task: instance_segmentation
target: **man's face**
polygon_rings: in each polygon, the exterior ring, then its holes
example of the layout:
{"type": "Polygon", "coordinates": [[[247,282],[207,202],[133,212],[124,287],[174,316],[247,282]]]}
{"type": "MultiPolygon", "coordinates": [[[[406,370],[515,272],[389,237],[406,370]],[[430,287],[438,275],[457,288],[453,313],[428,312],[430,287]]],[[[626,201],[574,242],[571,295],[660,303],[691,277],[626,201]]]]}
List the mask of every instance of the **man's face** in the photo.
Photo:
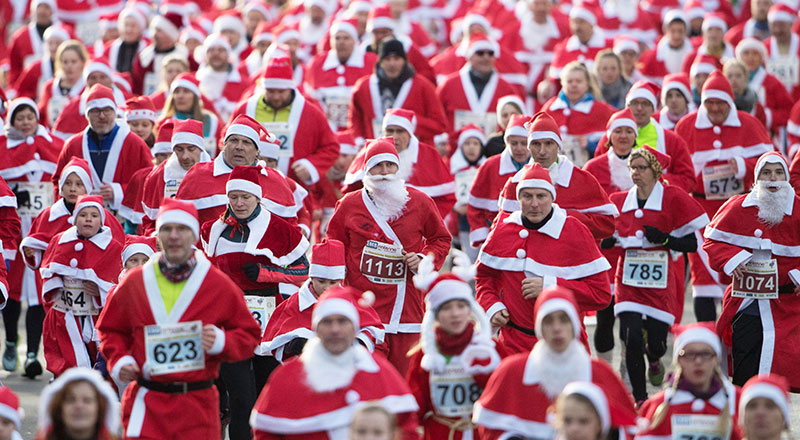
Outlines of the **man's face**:
{"type": "MultiPolygon", "coordinates": [[[[763,181],[768,181],[772,182],[781,181],[787,181],[787,176],[784,169],[782,165],[777,163],[766,163],[759,173],[756,180],[763,181]]],[[[769,187],[768,190],[772,192],[776,192],[780,189],[778,188],[769,187]]]]}
{"type": "Polygon", "coordinates": [[[495,56],[493,50],[482,49],[477,51],[468,59],[473,70],[482,75],[487,75],[494,70],[495,62],[495,56]]]}
{"type": "Polygon", "coordinates": [[[308,13],[310,19],[313,24],[318,25],[322,23],[326,16],[325,11],[317,5],[314,5],[309,8],[308,13]]]}
{"type": "Polygon", "coordinates": [[[550,348],[555,351],[561,353],[567,349],[574,338],[574,332],[572,322],[567,314],[560,310],[549,314],[542,319],[542,337],[550,348]]]}
{"type": "Polygon", "coordinates": [[[651,102],[644,98],[637,98],[632,100],[628,105],[634,117],[636,123],[639,128],[643,127],[650,123],[651,117],[655,110],[651,102]]]}
{"type": "Polygon", "coordinates": [[[745,407],[743,418],[743,427],[747,438],[756,439],[780,438],[784,427],[786,424],[781,408],[772,399],[764,397],[758,397],[750,399],[745,407]]]}
{"type": "Polygon", "coordinates": [[[168,262],[172,264],[183,264],[189,259],[193,252],[192,247],[196,240],[194,233],[189,227],[182,224],[174,223],[168,223],[161,226],[158,231],[158,238],[162,249],[168,262]]]}
{"type": "Polygon", "coordinates": [[[553,200],[552,194],[548,190],[537,188],[525,188],[520,191],[519,198],[522,215],[529,221],[535,223],[541,222],[551,212],[553,200]]]}
{"type": "Polygon", "coordinates": [[[581,18],[571,18],[569,19],[571,33],[577,37],[581,43],[585,43],[584,44],[590,40],[593,34],[593,27],[591,23],[581,18]]]}
{"type": "Polygon", "coordinates": [[[279,109],[287,106],[291,103],[292,99],[292,89],[266,89],[265,97],[267,104],[271,107],[275,109],[279,109]]]}
{"type": "Polygon", "coordinates": [[[393,32],[391,28],[374,28],[372,32],[373,34],[374,40],[376,44],[393,35],[393,32]]]}
{"type": "Polygon", "coordinates": [[[688,107],[688,103],[685,97],[680,91],[676,89],[672,89],[667,92],[666,101],[666,105],[671,113],[674,115],[681,115],[685,113],[688,107]]]}
{"type": "Polygon", "coordinates": [[[388,55],[383,58],[379,61],[379,65],[384,72],[385,72],[388,79],[394,79],[399,77],[405,65],[406,61],[404,58],[398,55],[388,55]]]}
{"type": "Polygon", "coordinates": [[[91,88],[95,84],[100,84],[111,89],[113,84],[112,80],[109,76],[104,73],[100,72],[93,72],[89,74],[86,80],[86,87],[91,88]]]}
{"type": "Polygon", "coordinates": [[[786,42],[790,40],[791,34],[791,30],[792,24],[784,21],[769,21],[769,28],[771,36],[780,42],[786,42]]]}
{"type": "Polygon", "coordinates": [[[180,165],[183,169],[188,171],[192,166],[200,161],[203,150],[192,144],[177,144],[173,146],[173,151],[180,165]]]}
{"type": "Polygon", "coordinates": [[[549,168],[558,158],[559,147],[558,143],[551,139],[538,139],[536,140],[531,140],[529,144],[529,149],[533,160],[544,168],[549,168]]]}
{"type": "Polygon", "coordinates": [[[355,46],[355,41],[349,33],[343,32],[337,32],[334,36],[334,45],[336,52],[337,56],[340,61],[345,61],[349,59],[352,53],[355,46]]]}
{"type": "Polygon", "coordinates": [[[545,17],[550,14],[552,4],[550,0],[533,0],[528,2],[529,7],[535,18],[540,19],[540,17],[545,17]]]}
{"type": "Polygon", "coordinates": [[[685,41],[687,35],[687,31],[686,26],[683,22],[678,20],[673,20],[667,27],[666,33],[668,37],[670,45],[674,47],[680,47],[685,41]]]}
{"type": "Polygon", "coordinates": [[[704,42],[706,42],[708,46],[713,48],[720,47],[723,43],[724,31],[720,28],[715,26],[707,29],[703,32],[703,38],[704,42]]]}
{"type": "Polygon", "coordinates": [[[703,104],[707,111],[709,119],[713,124],[718,125],[722,124],[726,120],[731,109],[728,103],[719,99],[710,98],[705,100],[703,104]]]}
{"type": "Polygon", "coordinates": [[[53,12],[52,8],[46,4],[39,4],[35,11],[35,20],[37,24],[42,25],[48,25],[51,23],[53,12]]]}
{"type": "Polygon", "coordinates": [[[324,318],[318,322],[316,329],[316,334],[325,349],[330,353],[334,355],[338,355],[342,353],[352,346],[355,339],[355,328],[352,322],[346,316],[336,314],[324,318]]]}
{"type": "Polygon", "coordinates": [[[249,138],[239,135],[234,134],[227,137],[224,143],[223,155],[226,162],[233,167],[238,165],[245,166],[249,166],[254,165],[258,156],[258,149],[255,143],[249,138]]]}
{"type": "Polygon", "coordinates": [[[396,150],[399,152],[403,151],[408,148],[410,140],[410,135],[404,128],[397,126],[393,126],[389,125],[384,130],[384,137],[393,137],[396,150]]]}
{"type": "Polygon", "coordinates": [[[253,35],[258,24],[267,19],[261,13],[256,10],[250,10],[244,18],[247,32],[248,35],[253,35]]]}
{"type": "Polygon", "coordinates": [[[87,112],[90,127],[99,135],[103,136],[111,132],[115,124],[115,109],[112,107],[106,107],[102,108],[93,108],[87,112]]]}
{"type": "Polygon", "coordinates": [[[223,71],[227,70],[228,66],[228,51],[224,48],[220,46],[212,46],[206,51],[207,61],[208,65],[215,71],[223,71]]]}
{"type": "Polygon", "coordinates": [[[176,41],[170,36],[162,30],[157,28],[154,34],[154,40],[156,49],[162,50],[166,50],[171,48],[175,45],[176,41]]]}
{"type": "Polygon", "coordinates": [[[130,43],[136,42],[140,39],[142,34],[142,30],[137,20],[132,17],[126,17],[123,22],[122,31],[121,36],[125,42],[130,43]]]}

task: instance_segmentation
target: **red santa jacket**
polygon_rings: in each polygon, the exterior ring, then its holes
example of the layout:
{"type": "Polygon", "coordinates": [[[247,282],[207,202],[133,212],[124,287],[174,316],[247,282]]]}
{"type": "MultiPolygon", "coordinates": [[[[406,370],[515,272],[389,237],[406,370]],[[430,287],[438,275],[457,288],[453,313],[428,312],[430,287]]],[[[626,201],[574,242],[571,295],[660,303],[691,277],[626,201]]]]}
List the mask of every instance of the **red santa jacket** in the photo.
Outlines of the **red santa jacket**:
{"type": "Polygon", "coordinates": [[[734,25],[726,32],[724,37],[726,41],[735,46],[743,39],[752,37],[756,38],[755,31],[757,20],[751,17],[745,21],[742,21],[734,25]]]}
{"type": "Polygon", "coordinates": [[[141,168],[134,173],[129,182],[118,212],[118,215],[129,222],[135,225],[142,225],[145,214],[142,203],[145,179],[153,170],[153,168],[141,168]]]}
{"type": "MultiPolygon", "coordinates": [[[[406,181],[407,186],[414,188],[424,193],[434,201],[441,218],[445,218],[449,214],[455,203],[455,185],[453,176],[434,147],[419,142],[416,137],[412,135],[407,151],[411,158],[412,170],[406,181]]],[[[364,166],[366,148],[360,150],[347,172],[342,190],[345,194],[363,188],[362,179],[365,173],[364,166]]]]}
{"type": "Polygon", "coordinates": [[[498,201],[505,183],[518,171],[514,165],[510,152],[506,148],[501,154],[490,157],[481,165],[471,188],[467,208],[467,216],[470,228],[469,240],[472,247],[478,247],[486,238],[499,209],[498,201]]]}
{"type": "MultiPolygon", "coordinates": [[[[56,76],[45,82],[38,99],[39,122],[46,127],[50,128],[54,125],[57,118],[68,104],[74,99],[80,96],[86,86],[82,78],[75,83],[66,95],[63,95],[61,91],[61,78],[56,76]]],[[[69,136],[59,136],[58,133],[52,133],[63,140],[66,140],[69,136]]]]}
{"type": "Polygon", "coordinates": [[[680,48],[676,49],[670,48],[669,37],[662,37],[657,43],[654,48],[646,50],[641,54],[639,61],[639,69],[641,73],[647,79],[660,85],[663,81],[663,77],[669,74],[681,72],[684,58],[693,51],[693,47],[688,37],[680,48]]]}
{"type": "Polygon", "coordinates": [[[546,101],[542,109],[555,119],[556,123],[561,127],[562,141],[565,134],[572,136],[585,136],[590,143],[599,140],[605,132],[608,119],[616,111],[614,107],[594,99],[582,100],[572,106],[563,95],[559,94],[546,101]]]}
{"type": "Polygon", "coordinates": [[[419,333],[424,309],[422,293],[411,283],[412,272],[403,265],[406,275],[405,281],[399,284],[379,284],[371,281],[361,270],[362,255],[368,245],[371,249],[378,244],[400,245],[404,251],[425,255],[433,253],[436,267],[440,268],[449,250],[451,238],[432,200],[419,190],[407,186],[409,198],[401,217],[387,223],[364,189],[346,194],[337,204],[336,209],[329,223],[327,233],[328,238],[342,241],[345,245],[347,274],[344,284],[352,286],[362,291],[371,290],[375,293],[376,299],[374,306],[388,333],[419,333]],[[382,220],[383,228],[376,220],[376,216],[382,220]]]}
{"type": "Polygon", "coordinates": [[[315,391],[304,381],[306,374],[303,363],[300,359],[294,359],[276,369],[256,402],[251,418],[255,440],[289,439],[326,440],[338,438],[337,433],[346,434],[355,411],[366,402],[378,403],[397,417],[397,425],[403,431],[402,440],[417,439],[417,404],[406,383],[389,362],[382,357],[369,354],[363,347],[354,346],[356,372],[349,385],[323,394],[315,391]]]}
{"type": "MultiPolygon", "coordinates": [[[[315,183],[324,175],[337,159],[339,154],[339,146],[323,112],[317,106],[309,104],[300,92],[295,91],[289,116],[293,154],[291,158],[281,157],[278,162],[278,168],[285,175],[296,181],[301,181],[293,171],[292,166],[296,162],[302,164],[310,174],[310,180],[301,183],[308,185],[315,183]]],[[[259,102],[265,95],[265,91],[260,91],[239,104],[231,116],[231,121],[240,114],[246,114],[256,119],[256,109],[259,102]]],[[[258,121],[263,123],[272,121],[258,121]]]]}
{"type": "MultiPolygon", "coordinates": [[[[447,125],[444,109],[439,101],[430,98],[435,96],[436,90],[432,83],[418,73],[403,83],[393,104],[393,108],[402,108],[414,111],[417,119],[417,129],[415,134],[425,143],[431,143],[435,135],[445,132],[447,125]]],[[[380,137],[383,133],[375,133],[374,128],[380,125],[384,115],[377,76],[373,73],[367,77],[363,77],[355,83],[351,97],[348,119],[348,130],[356,137],[361,137],[367,139],[380,137]]]]}
{"type": "Polygon", "coordinates": [[[16,211],[17,207],[17,202],[16,197],[6,182],[0,177],[0,239],[3,243],[2,253],[4,259],[11,260],[16,259],[16,248],[21,236],[21,226],[20,219],[16,211]]]}
{"type": "Polygon", "coordinates": [[[601,8],[601,12],[598,22],[598,26],[608,38],[612,38],[621,35],[629,36],[648,46],[653,45],[661,32],[657,27],[653,15],[643,10],[640,3],[636,5],[636,15],[624,20],[619,17],[618,13],[614,8],[612,3],[605,3],[601,8]]]}
{"type": "Polygon", "coordinates": [[[792,75],[793,69],[787,67],[794,64],[795,61],[800,54],[800,36],[796,32],[792,32],[788,55],[782,55],[779,49],[778,44],[772,37],[767,38],[764,43],[768,53],[768,59],[764,61],[771,67],[770,71],[774,73],[789,92],[795,102],[800,98],[800,72],[796,72],[792,75]]]}
{"type": "Polygon", "coordinates": [[[24,69],[22,73],[13,85],[11,93],[16,97],[27,97],[36,100],[42,91],[45,83],[49,80],[53,78],[53,60],[46,55],[41,59],[36,61],[24,69]]]}
{"type": "Polygon", "coordinates": [[[56,160],[64,144],[57,138],[53,138],[43,126],[39,125],[35,134],[24,139],[9,139],[6,134],[0,135],[0,157],[4,158],[3,163],[0,167],[0,177],[9,182],[19,181],[32,182],[49,182],[52,174],[56,171],[56,160]]]}
{"type": "Polygon", "coordinates": [[[763,106],[766,118],[766,128],[772,132],[776,133],[787,124],[793,103],[793,102],[785,86],[774,76],[768,73],[764,68],[760,66],[751,79],[748,86],[757,93],[759,101],[763,106]]]}
{"type": "MultiPolygon", "coordinates": [[[[103,50],[103,56],[107,57],[110,66],[113,71],[117,71],[117,68],[120,48],[124,40],[120,37],[105,44],[103,50]]],[[[144,50],[150,42],[147,39],[143,38],[139,40],[135,53],[138,54],[144,50]]]]}
{"type": "Polygon", "coordinates": [[[9,84],[14,84],[25,68],[41,57],[45,48],[42,38],[38,32],[35,20],[32,20],[28,25],[18,29],[11,37],[11,42],[9,46],[8,61],[9,69],[7,75],[7,80],[9,84]]]}
{"type": "Polygon", "coordinates": [[[550,65],[548,74],[551,81],[560,89],[560,74],[562,69],[570,62],[575,61],[579,61],[585,64],[589,70],[593,69],[595,59],[598,52],[604,49],[612,47],[613,41],[605,37],[599,30],[595,30],[589,40],[584,44],[574,35],[560,42],[554,49],[553,58],[550,65]]]}
{"type": "MultiPolygon", "coordinates": [[[[708,253],[711,268],[729,275],[735,267],[751,260],[754,256],[758,259],[775,259],[778,266],[778,284],[781,292],[778,299],[758,300],[759,311],[764,332],[764,339],[760,359],[761,365],[769,365],[769,371],[787,377],[792,390],[800,390],[800,376],[796,367],[800,358],[795,348],[800,342],[798,324],[795,318],[800,308],[800,298],[794,294],[793,287],[800,284],[800,223],[800,199],[793,197],[784,209],[785,216],[779,224],[769,227],[759,220],[755,193],[731,197],[720,209],[705,230],[703,248],[708,253]]],[[[738,312],[754,300],[732,297],[730,284],[725,292],[722,313],[717,323],[717,332],[730,348],[732,341],[732,323],[738,312]]]]}
{"type": "Polygon", "coordinates": [[[127,125],[123,124],[119,126],[111,146],[102,177],[98,174],[92,162],[88,147],[88,127],[81,133],[74,135],[69,139],[59,155],[57,166],[52,178],[54,185],[58,185],[61,172],[72,157],[79,157],[84,159],[89,163],[94,187],[99,189],[104,182],[110,184],[113,189],[114,197],[110,208],[118,210],[124,197],[125,190],[134,173],[141,168],[152,168],[152,158],[150,150],[141,138],[131,132],[127,125]]]}
{"type": "Polygon", "coordinates": [[[725,46],[721,55],[714,55],[709,53],[706,43],[703,42],[693,51],[688,54],[684,59],[681,71],[685,73],[690,74],[692,64],[698,55],[708,55],[718,59],[721,66],[728,60],[735,58],[735,54],[734,47],[728,43],[724,42],[725,46]]]}
{"type": "MultiPolygon", "coordinates": [[[[215,110],[221,114],[224,118],[233,113],[244,94],[250,83],[248,77],[242,77],[238,69],[234,67],[228,72],[225,83],[219,91],[219,96],[213,96],[206,86],[206,81],[216,81],[216,77],[206,78],[207,74],[214,71],[208,66],[201,66],[195,74],[200,83],[200,88],[207,97],[213,102],[215,110]]],[[[212,89],[216,88],[215,84],[212,89]]]]}
{"type": "Polygon", "coordinates": [[[178,188],[187,171],[182,168],[178,162],[177,157],[173,154],[169,158],[158,165],[147,174],[142,185],[142,192],[140,201],[143,214],[142,221],[143,235],[150,235],[155,229],[155,224],[162,200],[168,197],[175,197],[178,188]],[[169,182],[169,188],[165,187],[167,182],[169,182]],[[165,179],[165,172],[167,176],[165,179]]]}
{"type": "MultiPolygon", "coordinates": [[[[499,48],[499,53],[494,54],[496,55],[495,63],[498,74],[515,89],[515,93],[519,96],[525,96],[525,88],[527,81],[527,73],[528,69],[519,61],[515,58],[515,54],[510,50],[499,48]]],[[[458,71],[468,62],[464,55],[467,49],[468,41],[464,40],[458,45],[450,46],[431,60],[431,65],[436,75],[437,84],[443,83],[449,75],[458,71]]]]}
{"type": "MultiPolygon", "coordinates": [[[[147,45],[143,50],[142,49],[134,59],[131,73],[133,93],[137,95],[154,93],[161,79],[156,73],[160,72],[162,59],[171,53],[183,54],[188,60],[190,55],[185,47],[181,45],[176,45],[172,51],[160,53],[155,53],[155,43],[147,45]]],[[[196,70],[196,66],[191,66],[192,70],[196,70]]]]}
{"type": "MultiPolygon", "coordinates": [[[[543,277],[543,288],[556,285],[568,288],[574,292],[581,313],[605,308],[611,300],[610,285],[606,271],[611,267],[600,253],[588,229],[579,221],[557,205],[553,204],[552,217],[539,230],[529,230],[522,225],[521,211],[516,211],[499,222],[490,233],[478,258],[478,268],[476,278],[476,299],[490,317],[501,310],[508,310],[510,321],[533,334],[534,324],[534,301],[523,299],[520,288],[523,279],[533,276],[543,277]]],[[[529,351],[537,340],[536,336],[505,325],[500,331],[499,342],[510,353],[529,351]]]]}

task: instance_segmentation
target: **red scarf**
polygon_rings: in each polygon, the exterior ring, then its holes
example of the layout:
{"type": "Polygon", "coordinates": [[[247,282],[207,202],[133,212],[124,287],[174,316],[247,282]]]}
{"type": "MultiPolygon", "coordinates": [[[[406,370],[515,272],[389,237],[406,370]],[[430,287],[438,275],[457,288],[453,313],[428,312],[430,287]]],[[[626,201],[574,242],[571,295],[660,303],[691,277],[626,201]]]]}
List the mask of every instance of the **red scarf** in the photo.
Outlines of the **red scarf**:
{"type": "Polygon", "coordinates": [[[447,356],[454,356],[462,353],[472,339],[474,331],[474,323],[470,322],[462,333],[458,335],[451,335],[447,333],[439,327],[435,328],[436,336],[437,346],[441,354],[447,356]]]}

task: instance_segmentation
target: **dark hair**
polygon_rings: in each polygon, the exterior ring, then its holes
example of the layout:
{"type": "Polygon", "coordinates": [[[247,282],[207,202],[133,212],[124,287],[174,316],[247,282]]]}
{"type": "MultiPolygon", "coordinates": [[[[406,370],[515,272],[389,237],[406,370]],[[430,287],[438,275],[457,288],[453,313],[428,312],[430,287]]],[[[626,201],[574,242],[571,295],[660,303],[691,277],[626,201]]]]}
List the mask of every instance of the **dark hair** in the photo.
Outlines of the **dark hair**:
{"type": "Polygon", "coordinates": [[[91,386],[95,393],[98,404],[98,416],[95,425],[94,438],[98,438],[104,427],[104,422],[106,414],[109,409],[108,404],[105,398],[95,386],[89,381],[85,379],[78,379],[65,384],[62,388],[54,394],[51,401],[48,406],[47,410],[52,421],[52,426],[44,440],[64,440],[68,438],[66,426],[62,415],[63,407],[66,401],[67,397],[71,392],[75,385],[85,383],[91,386]]]}

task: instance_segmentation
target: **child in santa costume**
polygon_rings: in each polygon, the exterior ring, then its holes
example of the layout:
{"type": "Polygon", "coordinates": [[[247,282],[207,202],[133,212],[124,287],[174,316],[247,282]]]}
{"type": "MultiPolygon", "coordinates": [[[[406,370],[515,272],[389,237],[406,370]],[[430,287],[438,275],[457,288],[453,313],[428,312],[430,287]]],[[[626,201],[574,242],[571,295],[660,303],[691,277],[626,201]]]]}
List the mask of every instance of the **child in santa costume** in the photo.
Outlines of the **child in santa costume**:
{"type": "Polygon", "coordinates": [[[742,438],[736,423],[740,389],[729,382],[726,376],[721,372],[720,361],[722,351],[720,341],[711,324],[702,322],[679,327],[675,340],[673,350],[674,373],[669,382],[667,388],[649,399],[641,407],[638,413],[648,421],[645,427],[639,429],[637,436],[642,438],[669,437],[698,432],[705,432],[710,437],[734,440],[742,438]]]}
{"type": "Polygon", "coordinates": [[[778,440],[784,437],[784,433],[790,435],[791,405],[789,395],[789,388],[788,383],[784,377],[774,374],[761,374],[752,378],[744,385],[739,402],[739,425],[745,439],[778,440]]]}
{"type": "Polygon", "coordinates": [[[24,416],[24,411],[20,408],[18,396],[7,386],[0,386],[0,440],[22,440],[22,436],[18,432],[21,428],[21,420],[24,416]]]}
{"type": "Polygon", "coordinates": [[[100,196],[84,195],[78,198],[73,215],[68,219],[72,227],[56,235],[51,239],[45,252],[40,270],[43,279],[42,296],[49,309],[44,321],[44,351],[48,369],[57,377],[69,368],[77,366],[92,367],[96,360],[98,338],[95,331],[95,320],[106,301],[107,293],[119,276],[122,244],[114,239],[110,228],[103,226],[106,214],[100,196]]]}
{"type": "Polygon", "coordinates": [[[617,438],[622,439],[627,438],[627,434],[621,426],[634,426],[636,421],[626,413],[612,413],[616,408],[609,404],[608,397],[603,388],[588,381],[577,381],[568,384],[557,398],[555,405],[555,420],[554,424],[560,440],[601,440],[609,438],[609,433],[613,430],[619,430],[617,438]],[[612,427],[612,419],[616,424],[612,427]]]}
{"type": "Polygon", "coordinates": [[[458,229],[458,233],[462,248],[473,262],[477,258],[478,250],[469,245],[470,226],[467,217],[467,204],[470,197],[470,191],[478,173],[479,168],[486,160],[483,151],[486,144],[486,137],[481,129],[476,124],[467,124],[460,130],[457,143],[458,147],[449,160],[450,172],[454,177],[456,188],[456,203],[453,209],[458,229]]]}
{"type": "Polygon", "coordinates": [[[491,336],[491,326],[485,313],[474,299],[472,289],[468,283],[473,274],[468,256],[462,252],[455,251],[454,273],[439,275],[433,268],[433,262],[430,256],[424,257],[414,281],[418,287],[427,290],[425,315],[423,319],[420,346],[412,356],[406,378],[419,406],[418,417],[422,420],[426,439],[475,439],[475,425],[471,424],[473,406],[479,397],[491,374],[501,361],[491,336]]]}

